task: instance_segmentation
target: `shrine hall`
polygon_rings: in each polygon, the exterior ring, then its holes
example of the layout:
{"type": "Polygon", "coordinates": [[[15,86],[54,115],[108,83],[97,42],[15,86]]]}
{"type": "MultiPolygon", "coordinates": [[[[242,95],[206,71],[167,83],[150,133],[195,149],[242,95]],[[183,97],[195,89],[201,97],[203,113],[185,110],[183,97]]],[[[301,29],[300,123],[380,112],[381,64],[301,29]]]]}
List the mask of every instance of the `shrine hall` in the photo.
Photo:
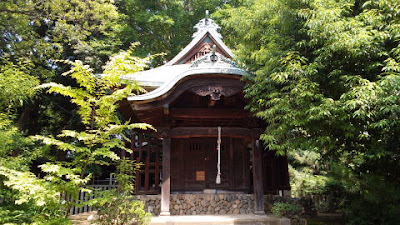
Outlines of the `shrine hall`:
{"type": "MultiPolygon", "coordinates": [[[[179,206],[172,208],[170,202],[174,194],[196,195],[241,194],[251,197],[253,213],[264,214],[264,194],[283,195],[290,192],[287,157],[279,156],[265,148],[259,138],[265,128],[265,122],[256,118],[245,108],[247,102],[243,92],[246,76],[253,76],[234,62],[234,53],[223,43],[219,25],[207,16],[194,26],[195,30],[190,43],[171,60],[162,66],[138,73],[125,75],[123,79],[137,81],[147,92],[140,95],[132,95],[122,102],[120,111],[128,121],[150,123],[157,131],[133,131],[131,144],[132,154],[123,152],[123,156],[141,163],[141,167],[136,173],[135,193],[139,195],[158,195],[160,200],[160,215],[170,215],[172,210],[177,213],[182,212],[179,206]]],[[[183,213],[201,212],[194,206],[183,213]]]]}

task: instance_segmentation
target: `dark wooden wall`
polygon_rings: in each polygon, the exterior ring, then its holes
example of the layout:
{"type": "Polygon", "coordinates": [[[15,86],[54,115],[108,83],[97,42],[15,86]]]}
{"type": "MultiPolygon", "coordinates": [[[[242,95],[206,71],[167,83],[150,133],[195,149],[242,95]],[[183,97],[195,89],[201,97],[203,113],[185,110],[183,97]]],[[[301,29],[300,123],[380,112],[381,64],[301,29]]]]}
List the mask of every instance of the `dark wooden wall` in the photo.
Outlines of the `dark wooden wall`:
{"type": "Polygon", "coordinates": [[[289,177],[287,156],[276,156],[274,151],[264,151],[263,156],[263,178],[264,194],[278,194],[278,190],[290,190],[289,177]]]}
{"type": "Polygon", "coordinates": [[[221,151],[221,184],[216,184],[217,166],[217,138],[188,138],[186,139],[173,139],[172,143],[171,160],[171,181],[172,191],[202,191],[205,189],[218,189],[249,192],[250,190],[249,153],[246,149],[244,140],[235,138],[222,138],[221,151]]]}
{"type": "MultiPolygon", "coordinates": [[[[215,182],[217,171],[217,163],[216,138],[194,138],[172,139],[171,154],[171,190],[176,192],[195,191],[202,191],[205,189],[217,189],[252,193],[252,181],[250,153],[249,142],[244,139],[223,137],[221,147],[221,184],[216,184],[215,182]],[[204,171],[204,180],[196,180],[196,171],[204,171]]],[[[162,151],[161,142],[154,133],[133,133],[131,148],[134,152],[125,156],[142,165],[136,173],[136,194],[160,194],[160,176],[162,168],[162,151]]],[[[287,158],[284,156],[276,156],[274,152],[263,151],[263,185],[265,194],[278,194],[278,190],[290,190],[287,158]]]]}

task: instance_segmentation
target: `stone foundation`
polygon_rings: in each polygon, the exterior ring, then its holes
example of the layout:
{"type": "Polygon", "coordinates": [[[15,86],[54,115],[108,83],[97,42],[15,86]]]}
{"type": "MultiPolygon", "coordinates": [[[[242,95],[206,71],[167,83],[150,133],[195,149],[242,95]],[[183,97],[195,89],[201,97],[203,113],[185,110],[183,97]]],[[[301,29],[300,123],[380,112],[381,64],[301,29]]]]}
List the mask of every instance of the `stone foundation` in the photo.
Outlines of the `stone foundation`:
{"type": "MultiPolygon", "coordinates": [[[[196,215],[229,214],[248,214],[254,212],[254,194],[230,193],[221,193],[215,194],[199,193],[197,194],[171,194],[170,207],[170,211],[171,215],[196,215]]],[[[145,203],[145,210],[155,215],[160,215],[160,195],[138,195],[137,198],[145,203]]],[[[296,203],[302,205],[301,199],[294,199],[286,197],[282,197],[277,195],[264,195],[264,207],[266,212],[270,212],[274,202],[279,202],[296,203]]]]}
{"type": "MultiPolygon", "coordinates": [[[[224,214],[248,214],[254,212],[254,196],[250,194],[226,193],[220,194],[171,194],[170,209],[171,215],[201,215],[224,214]]],[[[145,203],[145,210],[155,215],[159,215],[160,211],[160,195],[141,195],[136,197],[145,203]]]]}

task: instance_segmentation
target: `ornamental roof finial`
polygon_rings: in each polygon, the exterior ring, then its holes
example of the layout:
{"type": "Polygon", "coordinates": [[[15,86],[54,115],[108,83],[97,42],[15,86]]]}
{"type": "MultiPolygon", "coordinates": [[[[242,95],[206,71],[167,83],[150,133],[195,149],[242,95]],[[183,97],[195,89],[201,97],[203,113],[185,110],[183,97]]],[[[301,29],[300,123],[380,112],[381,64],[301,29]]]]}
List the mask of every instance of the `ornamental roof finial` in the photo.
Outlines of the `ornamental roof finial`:
{"type": "Polygon", "coordinates": [[[192,38],[194,38],[205,30],[214,31],[215,31],[218,37],[218,38],[222,38],[222,36],[218,31],[220,30],[220,26],[214,22],[215,21],[210,18],[209,17],[209,12],[207,9],[205,13],[205,18],[201,19],[194,27],[196,30],[197,31],[193,34],[192,38]]]}

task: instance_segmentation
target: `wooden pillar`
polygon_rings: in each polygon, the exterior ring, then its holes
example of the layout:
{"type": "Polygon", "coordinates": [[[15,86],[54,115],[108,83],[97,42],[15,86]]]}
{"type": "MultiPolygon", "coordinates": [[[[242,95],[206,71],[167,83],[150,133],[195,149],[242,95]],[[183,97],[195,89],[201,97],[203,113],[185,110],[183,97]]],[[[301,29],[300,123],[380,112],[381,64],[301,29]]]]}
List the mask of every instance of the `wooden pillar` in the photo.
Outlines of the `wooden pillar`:
{"type": "Polygon", "coordinates": [[[265,214],[264,207],[263,190],[263,186],[262,165],[262,154],[260,146],[260,142],[261,141],[257,140],[256,141],[252,141],[252,152],[253,150],[252,158],[253,186],[254,190],[255,208],[254,213],[257,214],[265,214]]]}
{"type": "Polygon", "coordinates": [[[170,214],[170,191],[171,187],[170,182],[170,165],[171,143],[171,138],[167,137],[164,137],[162,143],[163,147],[162,166],[162,176],[161,197],[161,209],[160,216],[169,216],[170,214]]]}

